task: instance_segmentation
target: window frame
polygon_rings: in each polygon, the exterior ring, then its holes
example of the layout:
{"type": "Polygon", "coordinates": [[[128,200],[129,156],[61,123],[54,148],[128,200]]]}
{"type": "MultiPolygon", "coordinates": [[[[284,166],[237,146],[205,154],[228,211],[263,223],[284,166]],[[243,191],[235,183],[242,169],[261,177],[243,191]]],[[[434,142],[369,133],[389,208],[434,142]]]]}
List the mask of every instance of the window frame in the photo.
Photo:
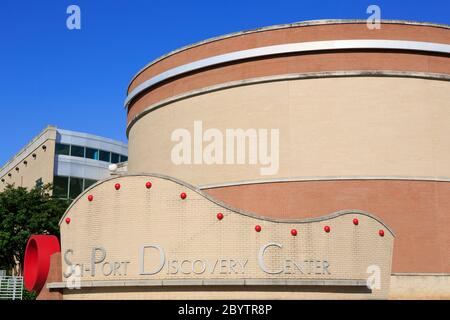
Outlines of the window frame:
{"type": "Polygon", "coordinates": [[[61,155],[70,156],[71,154],[71,146],[70,144],[56,143],[55,146],[55,154],[57,155],[61,155]],[[59,152],[58,147],[62,147],[60,146],[68,147],[68,152],[67,154],[59,152]]]}

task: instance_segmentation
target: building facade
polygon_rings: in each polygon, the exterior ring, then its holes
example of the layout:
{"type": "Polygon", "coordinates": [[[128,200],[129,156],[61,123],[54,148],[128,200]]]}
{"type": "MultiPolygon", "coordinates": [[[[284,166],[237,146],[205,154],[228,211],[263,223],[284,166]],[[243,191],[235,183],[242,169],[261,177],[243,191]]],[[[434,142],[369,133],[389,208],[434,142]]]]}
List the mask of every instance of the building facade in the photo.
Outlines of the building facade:
{"type": "Polygon", "coordinates": [[[61,198],[75,199],[81,193],[99,180],[106,178],[110,175],[109,165],[127,161],[127,145],[121,142],[110,139],[84,133],[60,129],[50,125],[44,130],[7,163],[0,170],[0,193],[8,184],[20,187],[31,188],[49,183],[54,185],[54,195],[61,198]]]}
{"type": "Polygon", "coordinates": [[[179,49],[148,64],[131,80],[125,104],[128,116],[129,158],[127,171],[97,183],[75,200],[61,221],[61,253],[55,252],[44,292],[68,299],[117,298],[393,298],[450,298],[450,234],[445,230],[450,221],[450,31],[447,25],[400,21],[382,21],[380,29],[368,29],[365,20],[326,20],[275,26],[223,36],[179,49]],[[79,281],[76,291],[68,284],[76,274],[79,281]]]}

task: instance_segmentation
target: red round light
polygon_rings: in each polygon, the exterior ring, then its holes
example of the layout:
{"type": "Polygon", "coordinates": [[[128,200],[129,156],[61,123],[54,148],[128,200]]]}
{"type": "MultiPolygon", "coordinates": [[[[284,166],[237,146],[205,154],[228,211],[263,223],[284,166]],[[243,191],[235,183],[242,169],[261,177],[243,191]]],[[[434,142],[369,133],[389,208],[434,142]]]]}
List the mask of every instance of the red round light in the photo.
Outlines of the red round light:
{"type": "Polygon", "coordinates": [[[297,236],[298,233],[296,229],[292,229],[291,231],[291,235],[293,236],[297,236]]]}
{"type": "Polygon", "coordinates": [[[146,188],[149,189],[152,187],[152,183],[151,182],[147,182],[146,184],[146,188]]]}
{"type": "Polygon", "coordinates": [[[65,222],[67,223],[65,224],[70,224],[71,220],[70,218],[66,218],[65,222]]]}
{"type": "Polygon", "coordinates": [[[221,220],[225,217],[224,216],[222,213],[218,213],[217,215],[217,219],[220,220],[221,220]]]}
{"type": "Polygon", "coordinates": [[[384,230],[379,230],[379,236],[384,237],[384,230]]]}
{"type": "Polygon", "coordinates": [[[325,226],[324,229],[325,232],[328,233],[332,230],[331,229],[329,226],[325,226]]]}
{"type": "Polygon", "coordinates": [[[257,232],[261,232],[262,228],[260,225],[256,225],[255,227],[255,231],[257,232]]]}
{"type": "Polygon", "coordinates": [[[181,199],[185,200],[187,198],[187,194],[183,192],[183,193],[180,194],[181,199]]]}
{"type": "Polygon", "coordinates": [[[94,198],[93,195],[89,195],[88,197],[88,201],[92,202],[94,198]]]}
{"type": "Polygon", "coordinates": [[[353,219],[353,224],[356,225],[360,224],[359,223],[359,220],[356,218],[353,219]]]}
{"type": "Polygon", "coordinates": [[[115,188],[116,190],[120,190],[121,186],[118,182],[116,185],[115,183],[115,188]]]}

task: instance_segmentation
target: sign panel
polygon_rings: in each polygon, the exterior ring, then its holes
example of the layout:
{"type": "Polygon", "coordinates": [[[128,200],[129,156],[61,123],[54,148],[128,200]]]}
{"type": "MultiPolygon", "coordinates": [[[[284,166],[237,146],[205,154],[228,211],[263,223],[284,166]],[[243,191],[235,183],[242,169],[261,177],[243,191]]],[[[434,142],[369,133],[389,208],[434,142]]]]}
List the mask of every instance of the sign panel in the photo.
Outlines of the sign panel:
{"type": "Polygon", "coordinates": [[[247,286],[253,285],[264,286],[282,285],[303,286],[345,286],[378,297],[386,296],[389,285],[393,240],[393,234],[383,223],[370,214],[354,210],[343,211],[320,218],[293,221],[267,219],[229,207],[188,185],[168,177],[156,176],[131,175],[107,180],[96,185],[76,200],[61,221],[61,236],[64,286],[86,287],[143,286],[206,286],[210,285],[247,286]]]}

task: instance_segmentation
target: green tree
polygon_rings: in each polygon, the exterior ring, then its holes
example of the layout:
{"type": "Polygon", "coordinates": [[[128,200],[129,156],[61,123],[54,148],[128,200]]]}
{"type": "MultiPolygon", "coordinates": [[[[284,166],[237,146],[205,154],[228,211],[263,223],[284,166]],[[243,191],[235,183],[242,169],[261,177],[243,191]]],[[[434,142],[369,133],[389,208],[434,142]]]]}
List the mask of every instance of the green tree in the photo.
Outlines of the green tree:
{"type": "Polygon", "coordinates": [[[8,270],[18,269],[23,274],[23,263],[25,250],[28,239],[31,235],[40,234],[49,234],[59,236],[59,228],[58,224],[60,219],[70,203],[68,200],[58,199],[51,196],[52,186],[49,184],[42,187],[37,187],[30,190],[21,187],[7,186],[5,190],[0,193],[0,270],[8,270]]]}

